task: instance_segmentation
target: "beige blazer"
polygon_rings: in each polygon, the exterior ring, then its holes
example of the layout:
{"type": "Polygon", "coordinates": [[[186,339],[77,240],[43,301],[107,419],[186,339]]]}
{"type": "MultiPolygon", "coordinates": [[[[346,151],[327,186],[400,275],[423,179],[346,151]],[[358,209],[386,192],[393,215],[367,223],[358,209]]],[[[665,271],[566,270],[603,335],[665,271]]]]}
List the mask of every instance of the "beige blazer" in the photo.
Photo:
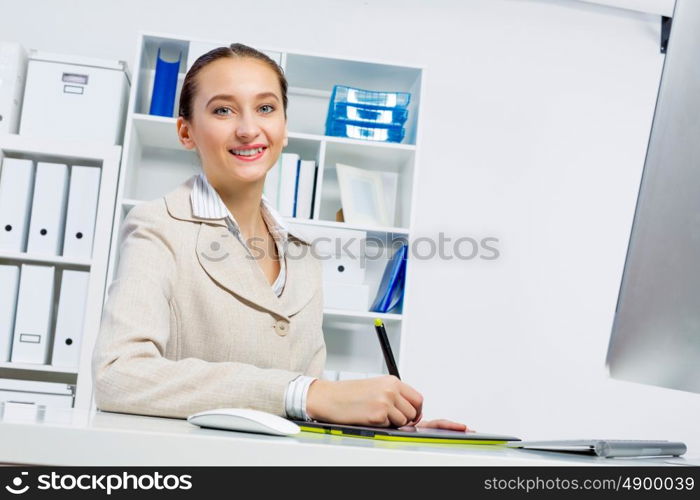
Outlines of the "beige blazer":
{"type": "Polygon", "coordinates": [[[289,382],[300,374],[320,377],[326,361],[326,348],[322,331],[322,307],[321,262],[312,255],[310,244],[298,235],[290,234],[286,257],[287,277],[285,288],[279,297],[274,293],[259,265],[229,231],[224,220],[197,219],[192,213],[190,195],[194,181],[194,176],[163,198],[137,205],[129,213],[120,230],[120,257],[114,281],[110,285],[92,361],[96,406],[102,410],[183,418],[198,411],[223,407],[248,407],[284,416],[284,396],[289,382]]]}

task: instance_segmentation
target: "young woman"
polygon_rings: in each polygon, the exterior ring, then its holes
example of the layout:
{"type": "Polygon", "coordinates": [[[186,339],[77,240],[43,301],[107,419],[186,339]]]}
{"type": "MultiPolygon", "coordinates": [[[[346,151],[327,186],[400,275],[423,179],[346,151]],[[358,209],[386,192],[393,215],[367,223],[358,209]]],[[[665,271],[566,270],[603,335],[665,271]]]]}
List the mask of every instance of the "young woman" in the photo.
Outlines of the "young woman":
{"type": "Polygon", "coordinates": [[[101,329],[92,360],[96,403],[102,410],[182,418],[202,410],[224,407],[248,407],[288,417],[351,424],[439,427],[466,431],[465,425],[445,420],[421,421],[423,398],[416,390],[393,376],[335,382],[320,379],[327,355],[322,329],[321,265],[309,250],[310,242],[291,231],[262,195],[266,173],[274,167],[287,141],[287,82],[279,66],[263,53],[240,43],[203,54],[187,73],[181,93],[177,132],[183,147],[197,151],[203,170],[163,198],[134,206],[121,227],[120,262],[103,313],[101,329]]]}

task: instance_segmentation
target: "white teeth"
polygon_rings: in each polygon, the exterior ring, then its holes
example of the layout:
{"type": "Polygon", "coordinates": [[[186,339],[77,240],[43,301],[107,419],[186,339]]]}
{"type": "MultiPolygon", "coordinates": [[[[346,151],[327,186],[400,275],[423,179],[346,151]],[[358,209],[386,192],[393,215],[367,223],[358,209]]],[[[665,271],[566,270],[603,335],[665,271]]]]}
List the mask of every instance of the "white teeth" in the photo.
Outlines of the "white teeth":
{"type": "Polygon", "coordinates": [[[230,150],[231,153],[235,155],[248,156],[252,156],[258,154],[265,148],[262,147],[258,147],[260,148],[246,150],[242,150],[236,151],[230,150]]]}

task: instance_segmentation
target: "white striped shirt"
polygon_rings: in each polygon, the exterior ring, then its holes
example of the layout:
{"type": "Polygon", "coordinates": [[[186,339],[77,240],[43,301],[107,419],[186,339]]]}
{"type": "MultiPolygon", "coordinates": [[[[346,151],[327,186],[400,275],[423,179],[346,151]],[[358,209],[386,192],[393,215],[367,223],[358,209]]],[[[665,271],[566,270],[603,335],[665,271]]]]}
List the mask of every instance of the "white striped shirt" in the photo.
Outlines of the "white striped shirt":
{"type": "MultiPolygon", "coordinates": [[[[194,216],[205,219],[224,219],[230,231],[246,249],[250,254],[250,250],[243,238],[238,223],[221,199],[217,191],[210,185],[204,173],[200,173],[195,181],[191,195],[191,203],[194,216]]],[[[280,262],[280,271],[272,287],[274,292],[278,297],[282,292],[286,282],[286,266],[284,250],[286,246],[289,232],[284,220],[263,195],[261,201],[261,214],[275,242],[280,262]]],[[[285,394],[285,409],[288,417],[297,419],[310,420],[306,412],[306,402],[309,385],[317,378],[300,375],[290,382],[285,394]]]]}

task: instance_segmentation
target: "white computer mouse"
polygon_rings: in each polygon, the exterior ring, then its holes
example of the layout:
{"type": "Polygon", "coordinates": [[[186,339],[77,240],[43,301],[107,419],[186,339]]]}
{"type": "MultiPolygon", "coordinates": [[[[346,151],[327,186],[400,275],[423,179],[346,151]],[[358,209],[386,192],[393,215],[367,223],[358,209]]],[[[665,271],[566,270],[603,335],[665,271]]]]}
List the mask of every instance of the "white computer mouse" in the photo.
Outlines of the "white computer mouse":
{"type": "Polygon", "coordinates": [[[294,435],[300,433],[300,427],[293,422],[273,414],[253,409],[239,408],[222,408],[199,412],[188,417],[188,422],[201,427],[283,436],[294,435]]]}

